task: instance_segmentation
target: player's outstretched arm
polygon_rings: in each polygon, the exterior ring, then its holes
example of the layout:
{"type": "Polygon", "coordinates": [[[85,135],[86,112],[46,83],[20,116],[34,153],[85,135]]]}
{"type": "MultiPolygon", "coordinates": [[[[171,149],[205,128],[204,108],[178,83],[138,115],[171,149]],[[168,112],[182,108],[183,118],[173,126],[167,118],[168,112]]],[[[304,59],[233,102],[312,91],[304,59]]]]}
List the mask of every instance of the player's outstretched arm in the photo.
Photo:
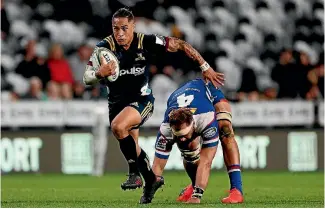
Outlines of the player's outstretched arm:
{"type": "Polygon", "coordinates": [[[200,198],[203,194],[203,193],[206,188],[208,184],[212,162],[216,153],[217,147],[216,146],[212,147],[202,148],[200,154],[200,159],[197,170],[195,184],[195,189],[193,195],[192,193],[192,198],[197,196],[200,200],[200,198]]]}
{"type": "Polygon", "coordinates": [[[171,52],[176,52],[180,50],[184,51],[186,55],[198,63],[202,72],[204,78],[206,82],[211,81],[215,87],[224,85],[224,74],[220,73],[214,71],[210,66],[204,59],[197,50],[188,43],[184,41],[177,38],[172,37],[168,37],[168,41],[167,50],[171,52]]]}
{"type": "Polygon", "coordinates": [[[171,151],[172,151],[173,143],[171,130],[169,124],[169,123],[163,122],[160,127],[155,145],[155,154],[154,161],[152,166],[153,172],[154,172],[156,176],[162,176],[164,168],[165,168],[167,162],[171,151]]]}

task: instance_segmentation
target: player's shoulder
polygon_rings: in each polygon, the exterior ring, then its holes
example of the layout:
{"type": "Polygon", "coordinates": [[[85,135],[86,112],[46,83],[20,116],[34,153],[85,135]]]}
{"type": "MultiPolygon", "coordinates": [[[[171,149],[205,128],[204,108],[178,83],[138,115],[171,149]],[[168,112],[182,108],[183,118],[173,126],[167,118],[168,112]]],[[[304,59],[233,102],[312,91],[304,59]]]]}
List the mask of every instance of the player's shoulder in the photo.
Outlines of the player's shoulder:
{"type": "Polygon", "coordinates": [[[113,37],[113,35],[109,35],[99,42],[98,42],[96,46],[99,47],[104,47],[110,49],[111,51],[115,51],[116,50],[115,43],[113,37]]]}
{"type": "Polygon", "coordinates": [[[194,79],[188,82],[193,86],[203,88],[205,88],[206,85],[203,79],[201,78],[198,78],[194,79]]]}
{"type": "Polygon", "coordinates": [[[165,46],[166,44],[166,37],[161,35],[155,34],[149,34],[137,33],[141,38],[143,35],[143,41],[145,45],[161,45],[165,46]]]}
{"type": "Polygon", "coordinates": [[[196,131],[200,133],[201,132],[203,132],[206,128],[207,127],[211,124],[216,120],[215,116],[215,112],[213,111],[209,111],[207,112],[196,114],[194,114],[193,117],[194,118],[196,131]]]}
{"type": "Polygon", "coordinates": [[[134,34],[134,38],[137,38],[139,41],[147,38],[148,34],[146,34],[139,32],[135,32],[134,34]]]}
{"type": "Polygon", "coordinates": [[[160,127],[160,129],[159,129],[161,134],[167,139],[172,139],[172,133],[171,128],[168,122],[163,122],[160,127]]]}
{"type": "Polygon", "coordinates": [[[136,32],[137,37],[139,37],[143,36],[145,38],[143,39],[148,39],[155,40],[157,36],[158,37],[165,37],[157,34],[149,34],[151,33],[147,34],[139,32],[136,32]]]}
{"type": "Polygon", "coordinates": [[[188,81],[180,86],[179,88],[174,91],[171,95],[174,99],[176,99],[175,96],[179,96],[183,97],[185,96],[181,96],[185,93],[187,95],[191,95],[195,96],[192,98],[195,100],[201,99],[201,94],[204,95],[206,90],[204,81],[199,79],[195,79],[195,80],[188,81]]]}
{"type": "Polygon", "coordinates": [[[178,89],[196,88],[205,88],[205,84],[204,80],[200,78],[197,78],[186,82],[179,87],[178,89]]]}

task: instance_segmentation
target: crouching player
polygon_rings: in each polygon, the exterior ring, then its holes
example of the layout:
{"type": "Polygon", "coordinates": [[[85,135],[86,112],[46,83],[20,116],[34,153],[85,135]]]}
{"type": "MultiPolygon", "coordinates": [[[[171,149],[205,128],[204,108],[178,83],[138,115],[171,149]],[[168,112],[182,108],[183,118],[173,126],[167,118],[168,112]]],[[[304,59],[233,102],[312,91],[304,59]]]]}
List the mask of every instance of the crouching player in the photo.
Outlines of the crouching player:
{"type": "MultiPolygon", "coordinates": [[[[238,146],[234,136],[234,132],[232,126],[232,120],[231,109],[230,105],[220,89],[216,88],[209,82],[206,86],[208,95],[211,99],[211,101],[215,109],[218,123],[218,128],[221,145],[223,150],[223,154],[224,160],[227,170],[230,182],[229,196],[222,199],[222,203],[241,203],[244,201],[242,188],[242,184],[240,164],[240,156],[238,146]]],[[[186,188],[182,190],[177,200],[184,202],[191,198],[193,191],[193,187],[191,183],[186,188]]]]}
{"type": "MultiPolygon", "coordinates": [[[[156,144],[156,153],[153,166],[153,170],[156,175],[161,175],[165,166],[173,144],[176,142],[184,158],[184,167],[192,182],[192,184],[185,188],[177,200],[185,202],[199,203],[208,181],[209,173],[212,161],[216,152],[218,129],[220,130],[222,140],[225,140],[225,133],[231,120],[230,110],[227,106],[228,104],[220,90],[215,88],[211,83],[207,85],[199,79],[188,82],[173,93],[168,100],[168,107],[166,112],[164,121],[161,125],[156,144]],[[182,130],[186,127],[190,130],[184,139],[180,139],[187,130],[182,131],[181,135],[178,133],[177,128],[182,130]],[[193,113],[192,120],[195,121],[191,125],[189,112],[193,113]],[[215,122],[215,107],[217,111],[216,117],[219,124],[215,122]],[[201,148],[199,145],[199,140],[201,140],[201,148]],[[182,140],[186,142],[183,146],[182,140]]],[[[234,139],[225,141],[230,143],[222,143],[224,154],[225,162],[227,166],[231,184],[231,188],[229,197],[223,199],[222,202],[227,203],[238,203],[243,202],[241,176],[239,162],[239,153],[236,141],[234,139]]]]}
{"type": "Polygon", "coordinates": [[[216,118],[215,110],[210,99],[206,93],[206,87],[203,80],[199,79],[187,83],[171,94],[168,100],[164,120],[160,127],[156,143],[156,152],[153,167],[153,171],[157,176],[161,176],[168,159],[172,146],[176,143],[182,154],[184,166],[192,182],[194,190],[188,202],[199,203],[207,186],[212,162],[216,153],[219,140],[218,131],[218,126],[216,118]]]}

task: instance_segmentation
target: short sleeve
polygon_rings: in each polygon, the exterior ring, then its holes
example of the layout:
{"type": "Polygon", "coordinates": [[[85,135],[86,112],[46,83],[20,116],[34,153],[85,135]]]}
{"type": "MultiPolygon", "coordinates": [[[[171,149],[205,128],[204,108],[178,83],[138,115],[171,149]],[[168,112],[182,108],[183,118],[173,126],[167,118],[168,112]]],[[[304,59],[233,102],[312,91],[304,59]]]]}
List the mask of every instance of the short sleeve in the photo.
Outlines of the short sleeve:
{"type": "Polygon", "coordinates": [[[219,141],[218,126],[218,124],[216,120],[215,120],[207,126],[203,131],[201,135],[202,140],[203,138],[202,148],[211,147],[217,146],[219,141]]]}
{"type": "Polygon", "coordinates": [[[170,153],[172,149],[173,143],[173,139],[171,131],[169,127],[169,124],[165,123],[163,123],[160,127],[160,129],[157,136],[155,147],[155,156],[161,159],[168,159],[170,153]]]}
{"type": "Polygon", "coordinates": [[[163,36],[159,35],[152,34],[150,35],[145,35],[144,38],[144,48],[149,51],[149,52],[153,54],[157,54],[165,52],[167,52],[168,44],[169,40],[168,37],[163,36]]]}

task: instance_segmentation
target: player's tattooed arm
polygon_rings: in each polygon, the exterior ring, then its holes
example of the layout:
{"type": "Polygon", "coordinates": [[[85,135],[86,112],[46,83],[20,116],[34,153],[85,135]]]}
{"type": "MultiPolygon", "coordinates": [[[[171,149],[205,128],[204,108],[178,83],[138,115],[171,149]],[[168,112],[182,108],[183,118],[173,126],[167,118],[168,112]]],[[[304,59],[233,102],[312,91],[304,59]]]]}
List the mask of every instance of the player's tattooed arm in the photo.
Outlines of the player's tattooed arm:
{"type": "Polygon", "coordinates": [[[188,43],[186,41],[178,39],[179,38],[169,37],[168,36],[169,41],[167,50],[171,52],[176,52],[179,50],[180,50],[184,51],[186,55],[198,63],[200,66],[204,64],[205,62],[204,58],[203,58],[197,50],[188,43]]]}
{"type": "Polygon", "coordinates": [[[186,55],[198,63],[203,75],[203,77],[206,82],[210,81],[215,87],[224,85],[224,74],[222,73],[215,72],[210,66],[204,59],[197,50],[188,43],[187,42],[174,37],[168,37],[167,51],[172,52],[176,52],[180,50],[185,52],[186,55]]]}

